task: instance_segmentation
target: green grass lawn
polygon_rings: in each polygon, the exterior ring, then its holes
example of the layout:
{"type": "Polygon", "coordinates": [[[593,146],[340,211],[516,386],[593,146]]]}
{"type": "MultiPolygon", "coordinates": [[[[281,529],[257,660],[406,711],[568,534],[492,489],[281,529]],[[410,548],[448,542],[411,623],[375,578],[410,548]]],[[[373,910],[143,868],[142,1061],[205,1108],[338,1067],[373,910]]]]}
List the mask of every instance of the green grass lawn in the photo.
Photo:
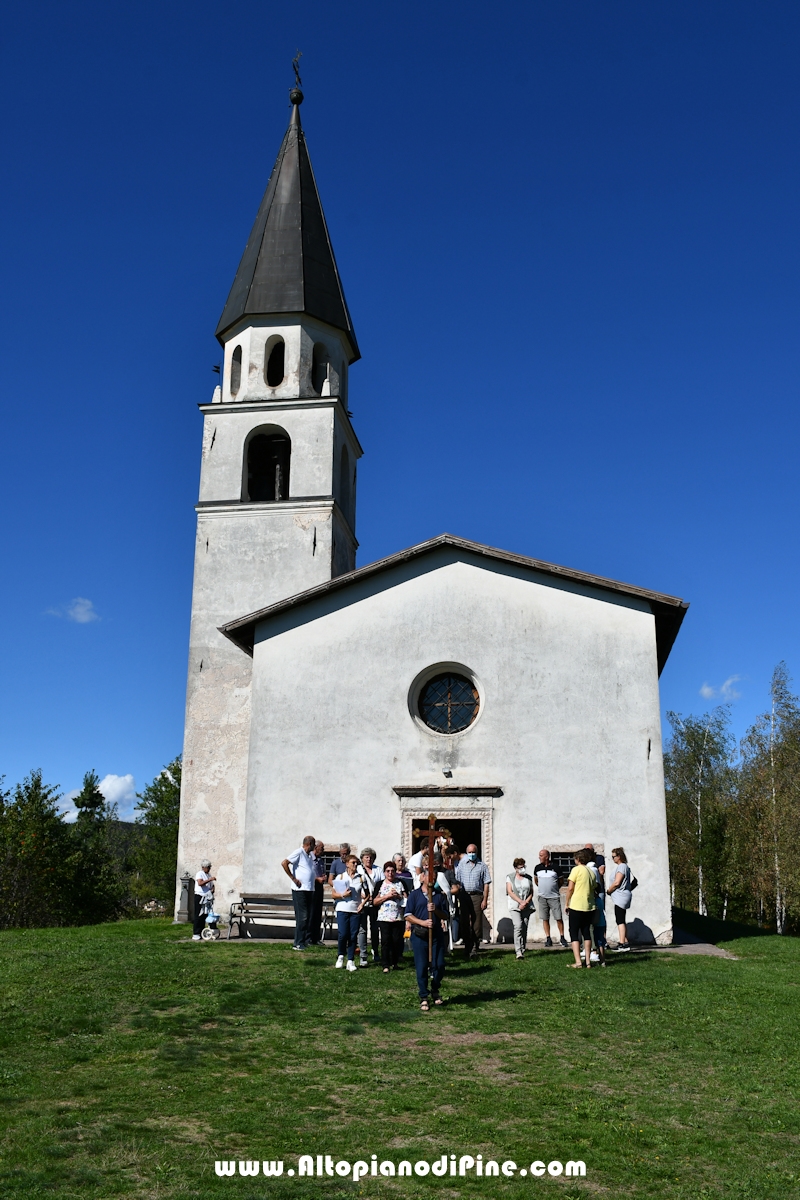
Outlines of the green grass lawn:
{"type": "Polygon", "coordinates": [[[800,1028],[800,940],[758,937],[725,943],[740,961],[664,954],[615,956],[606,971],[568,972],[566,953],[532,953],[520,964],[510,954],[488,953],[475,965],[454,963],[445,980],[446,1008],[420,1015],[410,967],[385,978],[376,968],[351,976],[333,969],[332,949],[292,955],[287,945],[191,943],[186,928],[155,920],[76,929],[8,932],[0,935],[2,1018],[0,1025],[0,1195],[11,1197],[210,1197],[479,1196],[557,1196],[760,1197],[781,1200],[800,1195],[798,1032],[800,1028]],[[583,1159],[586,1179],[469,1178],[217,1178],[215,1159],[283,1159],[287,1171],[300,1153],[331,1154],[336,1159],[428,1159],[455,1152],[517,1162],[583,1159]]]}

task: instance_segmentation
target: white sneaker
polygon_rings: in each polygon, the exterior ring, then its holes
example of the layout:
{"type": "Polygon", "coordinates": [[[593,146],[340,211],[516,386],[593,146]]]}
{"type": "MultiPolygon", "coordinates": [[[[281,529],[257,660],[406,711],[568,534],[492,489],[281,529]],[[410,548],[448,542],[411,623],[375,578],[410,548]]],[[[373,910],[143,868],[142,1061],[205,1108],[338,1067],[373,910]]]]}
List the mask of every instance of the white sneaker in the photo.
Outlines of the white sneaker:
{"type": "Polygon", "coordinates": [[[339,955],[334,966],[338,969],[343,968],[345,963],[344,955],[339,955]]]}
{"type": "Polygon", "coordinates": [[[193,934],[192,936],[192,940],[197,941],[202,940],[201,935],[193,934]]]}
{"type": "Polygon", "coordinates": [[[359,966],[362,968],[366,968],[369,967],[369,961],[367,956],[363,956],[360,960],[359,966]]]}
{"type": "Polygon", "coordinates": [[[590,962],[594,964],[600,962],[600,954],[596,951],[591,951],[590,956],[590,962]]]}
{"type": "Polygon", "coordinates": [[[346,965],[346,969],[350,972],[355,972],[357,969],[355,964],[353,960],[348,960],[346,965]]]}

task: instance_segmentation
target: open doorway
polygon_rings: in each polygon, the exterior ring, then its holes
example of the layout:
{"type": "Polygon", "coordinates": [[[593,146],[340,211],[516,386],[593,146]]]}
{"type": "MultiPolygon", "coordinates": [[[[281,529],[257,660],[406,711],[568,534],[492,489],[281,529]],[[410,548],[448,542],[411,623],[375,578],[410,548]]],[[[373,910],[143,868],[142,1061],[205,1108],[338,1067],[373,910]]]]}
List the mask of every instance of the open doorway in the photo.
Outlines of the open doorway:
{"type": "MultiPolygon", "coordinates": [[[[479,818],[457,819],[444,818],[436,822],[437,828],[445,828],[449,830],[453,840],[459,851],[463,853],[468,845],[473,843],[477,846],[479,857],[482,857],[482,822],[479,818]]],[[[420,847],[420,837],[412,835],[412,853],[416,853],[420,847]]]]}

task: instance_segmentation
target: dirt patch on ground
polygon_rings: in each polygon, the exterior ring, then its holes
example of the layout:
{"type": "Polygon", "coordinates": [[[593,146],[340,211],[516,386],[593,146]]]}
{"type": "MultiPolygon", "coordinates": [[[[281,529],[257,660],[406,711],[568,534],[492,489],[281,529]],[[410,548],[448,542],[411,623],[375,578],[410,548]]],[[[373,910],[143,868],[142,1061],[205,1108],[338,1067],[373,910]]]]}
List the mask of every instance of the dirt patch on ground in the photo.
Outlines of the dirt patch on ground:
{"type": "Polygon", "coordinates": [[[482,1062],[473,1062],[472,1069],[475,1073],[491,1080],[496,1083],[503,1084],[509,1084],[514,1082],[519,1078],[514,1073],[504,1070],[493,1060],[489,1059],[482,1062]]]}
{"type": "Polygon", "coordinates": [[[207,1141],[214,1131],[211,1125],[206,1123],[200,1123],[196,1120],[190,1121],[185,1118],[176,1116],[152,1118],[143,1121],[142,1125],[148,1128],[156,1130],[162,1130],[166,1128],[178,1136],[184,1141],[198,1143],[207,1141]]]}
{"type": "Polygon", "coordinates": [[[471,1032],[463,1033],[447,1032],[449,1033],[430,1039],[436,1041],[446,1041],[451,1044],[460,1045],[470,1045],[484,1043],[512,1042],[517,1041],[530,1040],[538,1035],[522,1032],[509,1033],[505,1032],[491,1033],[471,1032]]]}

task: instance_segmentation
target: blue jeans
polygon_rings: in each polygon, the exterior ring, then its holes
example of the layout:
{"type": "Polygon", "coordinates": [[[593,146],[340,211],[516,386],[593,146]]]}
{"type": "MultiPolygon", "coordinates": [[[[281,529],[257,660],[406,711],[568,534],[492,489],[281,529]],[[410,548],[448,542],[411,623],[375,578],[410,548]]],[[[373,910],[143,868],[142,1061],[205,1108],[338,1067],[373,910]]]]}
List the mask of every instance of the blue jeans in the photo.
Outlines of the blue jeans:
{"type": "Polygon", "coordinates": [[[336,913],[338,929],[338,955],[342,956],[346,954],[348,959],[353,962],[360,925],[360,913],[340,911],[336,913]]]}
{"type": "MultiPolygon", "coordinates": [[[[421,1000],[428,998],[428,934],[426,929],[424,938],[412,931],[410,939],[414,959],[417,978],[419,996],[421,1000]]],[[[444,973],[445,943],[444,935],[434,936],[432,952],[431,975],[431,990],[435,999],[438,995],[444,973]]]]}
{"type": "Polygon", "coordinates": [[[304,948],[311,944],[314,897],[314,891],[293,890],[292,894],[295,916],[295,926],[294,945],[304,948]]]}

